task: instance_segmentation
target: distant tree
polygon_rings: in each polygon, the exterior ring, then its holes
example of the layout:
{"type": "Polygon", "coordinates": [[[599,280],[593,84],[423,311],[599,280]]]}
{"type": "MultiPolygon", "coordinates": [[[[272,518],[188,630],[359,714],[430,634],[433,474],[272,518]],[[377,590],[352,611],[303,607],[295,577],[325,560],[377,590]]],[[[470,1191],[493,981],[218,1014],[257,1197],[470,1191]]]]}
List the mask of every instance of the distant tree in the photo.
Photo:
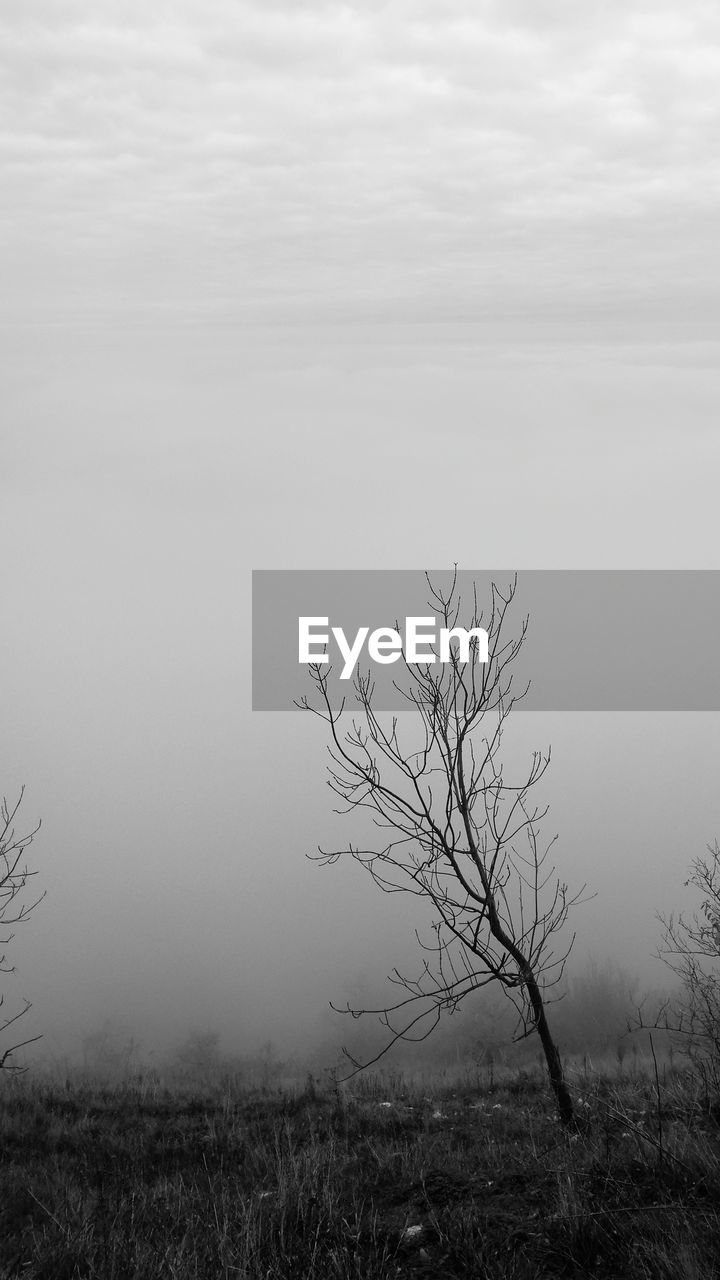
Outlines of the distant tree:
{"type": "MultiPolygon", "coordinates": [[[[0,806],[0,935],[0,948],[10,946],[15,934],[4,930],[24,922],[46,894],[29,901],[22,901],[30,877],[38,873],[28,870],[25,860],[25,852],[40,828],[40,824],[28,834],[19,837],[15,830],[14,823],[23,799],[24,787],[12,808],[4,797],[0,806]]],[[[22,1070],[13,1061],[13,1055],[21,1048],[38,1040],[38,1036],[14,1042],[5,1047],[5,1041],[14,1037],[14,1031],[7,1034],[32,1007],[26,999],[19,1011],[0,1020],[0,1070],[17,1071],[22,1070]]],[[[0,956],[0,973],[8,975],[16,971],[10,963],[4,950],[0,956]]],[[[4,1006],[5,998],[4,992],[0,997],[0,1006],[4,1006]]]]}
{"type": "MultiPolygon", "coordinates": [[[[657,915],[664,931],[657,955],[681,982],[681,995],[667,1001],[652,1024],[670,1032],[687,1054],[706,1084],[716,1095],[720,1093],[720,848],[717,839],[713,845],[708,845],[706,854],[697,857],[691,865],[691,873],[684,885],[698,891],[701,898],[700,906],[691,916],[657,915]]],[[[639,1026],[648,1026],[640,1017],[639,1026]]]]}
{"type": "Polygon", "coordinates": [[[573,975],[558,1007],[556,1023],[565,1050],[574,1053],[606,1053],[611,1050],[623,1058],[628,1021],[637,1005],[638,979],[609,958],[602,963],[590,958],[582,971],[573,975]]]}
{"type": "MultiPolygon", "coordinates": [[[[517,1038],[538,1034],[559,1114],[564,1123],[572,1120],[573,1104],[547,1014],[548,992],[560,980],[573,937],[555,955],[553,943],[583,891],[571,896],[546,860],[554,838],[543,844],[539,829],[547,811],[533,804],[533,791],[545,773],[551,756],[535,751],[528,769],[516,783],[507,780],[500,756],[502,733],[509,715],[527,690],[514,693],[512,668],[527,634],[527,617],[514,638],[506,636],[506,617],[516,591],[516,581],[505,595],[493,584],[488,619],[479,612],[476,591],[466,629],[484,628],[488,635],[487,662],[478,664],[478,638],[471,639],[469,661],[464,664],[454,645],[447,663],[405,664],[406,686],[401,689],[417,731],[413,745],[400,742],[398,717],[383,719],[373,709],[374,684],[370,676],[357,673],[353,684],[360,715],[344,733],[341,723],[344,704],[333,710],[327,664],[309,667],[317,692],[311,703],[306,696],[297,704],[321,717],[330,728],[329,786],[343,803],[342,812],[370,809],[374,824],[391,832],[392,838],[375,850],[349,846],[347,850],[311,855],[331,864],[345,851],[363,866],[383,892],[410,892],[429,903],[435,914],[433,942],[420,944],[425,953],[419,977],[411,979],[394,970],[390,979],[405,991],[398,1003],[376,1010],[346,1008],[355,1016],[374,1011],[391,1034],[377,1059],[399,1040],[421,1040],[433,1030],[443,1010],[453,1011],[469,993],[496,982],[513,1003],[519,1017],[517,1038]]],[[[462,606],[455,572],[449,592],[436,591],[428,576],[429,606],[447,630],[460,625],[462,606]]],[[[355,1070],[362,1066],[347,1054],[355,1070]]]]}
{"type": "Polygon", "coordinates": [[[282,1073],[284,1064],[272,1039],[268,1038],[262,1044],[258,1052],[257,1059],[263,1088],[268,1088],[282,1073]]]}
{"type": "Polygon", "coordinates": [[[220,1064],[219,1041],[219,1033],[212,1031],[191,1031],[177,1051],[177,1061],[183,1073],[191,1078],[206,1081],[212,1078],[217,1074],[220,1064]]]}
{"type": "Polygon", "coordinates": [[[84,1036],[82,1040],[83,1070],[86,1074],[102,1079],[118,1081],[128,1077],[132,1070],[140,1048],[138,1042],[130,1035],[122,1035],[107,1019],[101,1028],[84,1036]]]}

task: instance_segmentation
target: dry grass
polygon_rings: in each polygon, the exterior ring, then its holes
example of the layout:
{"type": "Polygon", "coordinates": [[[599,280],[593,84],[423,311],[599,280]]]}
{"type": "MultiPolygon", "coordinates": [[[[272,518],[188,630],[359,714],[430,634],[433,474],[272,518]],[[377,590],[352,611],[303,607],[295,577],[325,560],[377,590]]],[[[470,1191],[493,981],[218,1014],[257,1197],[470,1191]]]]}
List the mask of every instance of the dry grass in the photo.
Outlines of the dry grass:
{"type": "Polygon", "coordinates": [[[110,1090],[84,1084],[7,1080],[0,1091],[0,1276],[32,1280],[151,1280],[155,1277],[372,1280],[410,1276],[535,1280],[539,1277],[639,1277],[656,1280],[706,1280],[720,1274],[720,1126],[690,1078],[666,1071],[659,1104],[653,1080],[643,1074],[617,1079],[584,1071],[575,1082],[580,1120],[576,1132],[565,1132],[554,1117],[541,1079],[526,1071],[491,1087],[368,1077],[349,1089],[244,1090],[230,1083],[196,1094],[140,1083],[110,1090]]]}

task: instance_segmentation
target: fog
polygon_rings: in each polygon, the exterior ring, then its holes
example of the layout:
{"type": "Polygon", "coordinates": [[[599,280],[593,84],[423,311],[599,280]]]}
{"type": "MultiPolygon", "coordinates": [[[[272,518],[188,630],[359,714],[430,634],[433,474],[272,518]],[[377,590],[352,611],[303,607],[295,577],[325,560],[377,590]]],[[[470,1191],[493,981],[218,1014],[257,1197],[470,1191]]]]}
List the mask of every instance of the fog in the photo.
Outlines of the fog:
{"type": "MultiPolygon", "coordinates": [[[[11,944],[17,971],[9,991],[33,1000],[32,1026],[58,1054],[106,1019],[122,1021],[147,1046],[167,1046],[195,1027],[218,1030],[229,1047],[255,1046],[269,1037],[282,1046],[303,1048],[326,1031],[326,1009],[362,973],[383,1003],[385,973],[396,964],[413,969],[418,904],[382,896],[356,864],[322,868],[304,855],[357,839],[357,820],[336,817],[326,781],[326,727],[306,713],[252,713],[250,707],[250,570],[254,567],[478,566],[713,566],[707,522],[713,507],[682,493],[682,461],[650,445],[680,421],[691,376],[686,367],[663,373],[663,396],[657,393],[658,369],[609,344],[592,358],[581,345],[553,346],[551,372],[531,353],[479,348],[474,368],[463,345],[407,336],[393,364],[391,346],[352,348],[319,334],[320,370],[306,367],[319,356],[305,334],[301,350],[267,340],[260,370],[237,334],[96,335],[63,329],[41,344],[24,336],[23,356],[37,368],[14,386],[5,441],[3,670],[4,680],[3,790],[12,799],[26,783],[23,821],[44,823],[30,854],[46,899],[11,944]],[[581,413],[581,386],[617,403],[608,427],[581,413]],[[666,521],[656,524],[657,552],[645,550],[651,516],[646,489],[659,509],[678,511],[670,551],[666,521]],[[450,399],[428,468],[422,434],[445,394],[450,399]],[[610,488],[620,455],[643,451],[646,465],[610,488]],[[368,406],[373,402],[386,413],[384,443],[368,406]],[[585,510],[571,530],[566,511],[574,503],[585,510]],[[613,494],[612,521],[601,491],[613,494]],[[559,446],[575,438],[574,458],[559,446]]],[[[517,713],[506,747],[510,764],[523,765],[533,748],[552,746],[552,764],[541,785],[561,878],[597,895],[575,912],[577,966],[589,955],[617,959],[652,985],[662,979],[650,961],[659,936],[654,912],[682,907],[687,866],[720,827],[715,779],[720,722],[716,715],[517,713]]],[[[695,410],[702,441],[716,375],[704,370],[695,410]]]]}
{"type": "MultiPolygon", "coordinates": [[[[720,314],[712,269],[717,251],[704,174],[716,160],[701,108],[718,91],[698,35],[667,9],[648,43],[646,7],[627,5],[626,96],[618,98],[612,36],[597,13],[592,34],[556,31],[517,4],[506,23],[494,5],[476,19],[524,88],[504,134],[505,89],[488,81],[486,100],[466,106],[465,42],[453,21],[441,46],[427,42],[433,6],[395,20],[376,6],[344,6],[346,29],[322,6],[299,6],[326,48],[346,50],[346,80],[321,75],[308,31],[298,52],[290,10],[274,4],[270,33],[257,6],[212,5],[212,42],[197,5],[169,5],[162,26],[133,9],[94,18],[81,2],[60,31],[48,5],[9,6],[4,59],[11,65],[6,264],[10,286],[2,305],[0,469],[2,573],[0,790],[12,802],[26,785],[18,829],[43,825],[28,855],[44,900],[8,947],[7,1007],[31,1000],[22,1035],[43,1034],[32,1056],[63,1057],[108,1019],[160,1054],[194,1029],[218,1031],[228,1049],[250,1052],[269,1038],[289,1053],[328,1039],[328,1001],[343,1003],[359,980],[383,1003],[386,972],[416,959],[417,902],[382,896],[354,862],[323,869],[304,855],[356,839],[352,820],[332,814],[323,725],[307,714],[250,711],[251,569],[256,568],[718,568],[717,509],[720,314]],[[213,73],[225,26],[246,20],[253,33],[242,99],[228,112],[213,73]],[[252,161],[227,147],[241,117],[253,122],[252,161]],[[483,118],[497,127],[478,141],[458,124],[483,118]],[[492,158],[483,173],[463,166],[481,145],[492,158]],[[664,99],[657,76],[671,57],[675,78],[664,99]],[[42,49],[35,89],[25,74],[34,49],[42,49]]],[[[506,745],[511,764],[551,744],[552,764],[541,784],[560,877],[595,894],[572,918],[578,937],[569,968],[609,957],[651,987],[661,982],[656,913],[686,907],[687,866],[720,831],[717,773],[720,717],[709,714],[517,714],[506,745]]]]}

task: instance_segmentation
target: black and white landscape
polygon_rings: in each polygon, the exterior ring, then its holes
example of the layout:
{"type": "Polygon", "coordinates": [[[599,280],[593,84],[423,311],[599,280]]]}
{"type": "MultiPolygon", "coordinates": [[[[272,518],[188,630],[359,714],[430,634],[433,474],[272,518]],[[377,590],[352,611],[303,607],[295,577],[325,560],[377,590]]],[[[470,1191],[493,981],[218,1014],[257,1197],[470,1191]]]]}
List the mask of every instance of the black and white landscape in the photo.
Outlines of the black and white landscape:
{"type": "MultiPolygon", "coordinates": [[[[417,970],[434,904],[407,894],[384,895],[352,856],[324,868],[304,855],[375,839],[365,815],[338,816],[327,782],[328,725],[302,712],[251,712],[251,570],[716,569],[720,323],[717,235],[720,18],[705,0],[587,0],[203,0],[5,0],[0,12],[0,333],[0,790],[13,817],[0,841],[0,925],[4,1030],[0,1040],[0,1275],[31,1277],[663,1276],[670,1280],[718,1274],[717,881],[719,719],[715,712],[511,712],[501,746],[505,778],[522,775],[535,750],[552,754],[536,790],[559,881],[585,893],[566,923],[575,942],[548,1013],[573,1108],[559,1113],[533,1019],[521,1043],[497,974],[418,1046],[402,1044],[344,1084],[350,1059],[371,1060],[383,1045],[377,1018],[345,1019],[328,1006],[384,1009],[399,997],[387,974],[417,970]],[[671,953],[679,912],[695,933],[703,968],[671,953]]],[[[687,661],[667,598],[668,683],[687,661]]],[[[622,644],[623,619],[601,618],[610,643],[622,644]]]]}

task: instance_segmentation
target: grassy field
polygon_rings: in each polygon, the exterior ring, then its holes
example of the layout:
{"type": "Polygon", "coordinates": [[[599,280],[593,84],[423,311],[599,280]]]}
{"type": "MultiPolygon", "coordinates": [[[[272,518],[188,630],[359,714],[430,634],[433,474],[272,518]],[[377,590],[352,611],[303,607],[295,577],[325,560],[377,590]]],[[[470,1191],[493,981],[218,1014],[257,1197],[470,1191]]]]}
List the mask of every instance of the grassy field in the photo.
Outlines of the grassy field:
{"type": "Polygon", "coordinates": [[[77,1081],[44,1082],[30,1076],[1,1080],[0,1276],[34,1280],[150,1280],[154,1277],[371,1280],[418,1276],[536,1280],[540,1277],[589,1276],[705,1280],[720,1274],[720,1114],[707,1105],[690,1077],[665,1070],[660,1081],[642,1071],[606,1077],[587,1070],[574,1078],[580,1123],[569,1133],[558,1124],[539,1073],[523,1072],[503,1080],[409,1081],[400,1076],[359,1077],[351,1086],[322,1088],[315,1080],[282,1089],[245,1088],[228,1079],[205,1089],[168,1088],[155,1079],[108,1089],[77,1081]]]}

